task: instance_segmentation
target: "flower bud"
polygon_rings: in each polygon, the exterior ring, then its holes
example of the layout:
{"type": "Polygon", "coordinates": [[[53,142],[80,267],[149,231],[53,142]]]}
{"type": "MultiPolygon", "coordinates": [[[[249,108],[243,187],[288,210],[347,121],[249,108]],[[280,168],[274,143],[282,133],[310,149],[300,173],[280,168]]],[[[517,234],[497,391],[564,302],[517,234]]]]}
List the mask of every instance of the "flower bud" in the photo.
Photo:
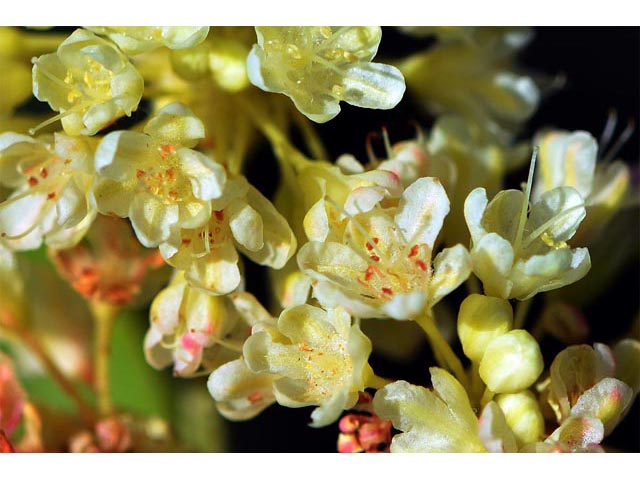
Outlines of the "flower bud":
{"type": "Polygon", "coordinates": [[[481,362],[488,345],[496,338],[505,334],[511,329],[513,321],[512,309],[508,301],[498,298],[475,294],[471,294],[462,302],[458,316],[458,333],[465,355],[474,362],[481,362]]]}
{"type": "Polygon", "coordinates": [[[489,389],[496,393],[514,393],[530,387],[543,370],[543,359],[537,342],[526,330],[514,330],[492,340],[488,345],[479,367],[479,373],[482,379],[489,389]]]}
{"type": "Polygon", "coordinates": [[[518,393],[498,395],[495,399],[503,412],[507,423],[513,432],[519,445],[527,444],[537,442],[545,433],[545,427],[544,420],[537,401],[535,397],[530,391],[526,390],[518,393]]]}

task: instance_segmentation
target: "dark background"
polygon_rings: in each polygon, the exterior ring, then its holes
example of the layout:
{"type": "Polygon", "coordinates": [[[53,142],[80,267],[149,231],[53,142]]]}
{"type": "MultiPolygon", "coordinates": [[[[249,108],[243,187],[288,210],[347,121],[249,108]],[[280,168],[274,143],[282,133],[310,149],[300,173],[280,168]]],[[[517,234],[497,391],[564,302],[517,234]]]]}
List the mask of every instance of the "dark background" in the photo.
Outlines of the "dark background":
{"type": "MultiPolygon", "coordinates": [[[[537,112],[522,132],[521,139],[530,138],[540,127],[551,126],[568,130],[587,130],[599,139],[610,109],[615,108],[619,115],[619,133],[630,118],[639,120],[640,54],[640,28],[553,27],[535,29],[535,38],[519,56],[520,66],[529,71],[567,77],[564,88],[543,100],[537,112]]],[[[307,426],[312,408],[290,409],[274,405],[252,421],[238,423],[228,422],[230,434],[230,450],[236,452],[336,452],[337,425],[316,429],[307,426]]],[[[415,110],[407,96],[393,111],[361,110],[342,103],[342,113],[329,123],[317,127],[332,158],[349,151],[361,159],[366,158],[364,141],[368,134],[385,126],[389,129],[393,142],[411,138],[415,132],[408,122],[415,120],[428,127],[433,119],[415,110]]],[[[589,342],[613,342],[627,331],[639,309],[640,275],[637,259],[626,267],[614,284],[606,285],[607,295],[584,311],[592,329],[589,342]]],[[[604,442],[606,446],[625,451],[640,452],[640,431],[639,402],[637,398],[631,412],[604,442]]],[[[376,371],[384,376],[411,380],[425,376],[425,365],[435,365],[426,345],[410,370],[404,365],[396,365],[374,355],[370,361],[376,371]]],[[[384,28],[378,58],[402,56],[428,46],[431,40],[418,40],[404,35],[392,28],[384,28]]],[[[249,164],[248,178],[267,195],[271,194],[277,179],[277,171],[264,168],[265,155],[271,155],[266,146],[258,156],[261,164],[249,164]]],[[[638,141],[640,136],[637,130],[617,156],[637,169],[639,160],[638,141]]],[[[635,238],[635,245],[640,245],[640,233],[636,222],[631,222],[627,233],[635,238]]],[[[264,282],[249,280],[248,290],[260,295],[264,282]]],[[[542,344],[544,350],[559,351],[562,346],[542,344]]],[[[524,170],[512,180],[517,182],[527,177],[524,170]]],[[[248,279],[261,277],[248,270],[248,279]]],[[[246,261],[249,270],[255,269],[246,261]]],[[[535,314],[535,302],[531,313],[535,314]]]]}

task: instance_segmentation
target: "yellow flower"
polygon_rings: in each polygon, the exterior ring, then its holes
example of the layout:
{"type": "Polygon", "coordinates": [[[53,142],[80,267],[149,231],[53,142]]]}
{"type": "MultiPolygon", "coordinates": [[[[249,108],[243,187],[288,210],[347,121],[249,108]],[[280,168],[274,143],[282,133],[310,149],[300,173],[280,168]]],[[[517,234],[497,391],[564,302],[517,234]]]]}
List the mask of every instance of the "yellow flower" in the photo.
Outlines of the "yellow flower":
{"type": "Polygon", "coordinates": [[[572,238],[585,216],[584,202],[578,191],[571,187],[558,187],[544,193],[527,214],[535,158],[533,159],[525,194],[518,190],[501,191],[488,203],[485,188],[476,188],[466,198],[464,208],[465,217],[472,239],[471,255],[473,262],[473,270],[483,283],[486,294],[506,299],[511,298],[525,300],[540,292],[556,289],[575,282],[585,276],[591,266],[589,253],[586,248],[571,249],[566,242],[572,238]]]}
{"type": "Polygon", "coordinates": [[[408,57],[399,63],[400,72],[405,76],[409,93],[414,96],[430,111],[437,114],[451,112],[455,113],[474,123],[494,138],[506,141],[533,114],[540,100],[540,90],[529,76],[514,73],[513,68],[515,54],[528,38],[527,32],[517,32],[501,29],[497,31],[483,31],[485,37],[475,42],[451,42],[439,44],[432,48],[408,57]]]}
{"type": "Polygon", "coordinates": [[[209,207],[214,211],[204,224],[195,228],[184,228],[177,230],[160,245],[160,250],[167,263],[185,272],[185,277],[191,285],[217,295],[229,293],[239,286],[241,278],[238,263],[239,259],[238,250],[256,263],[278,269],[283,267],[296,250],[296,240],[286,220],[265,197],[242,176],[238,175],[229,177],[221,197],[212,201],[209,207]]]}
{"type": "Polygon", "coordinates": [[[377,51],[381,36],[381,27],[342,27],[335,29],[331,27],[256,27],[257,42],[246,60],[250,82],[265,91],[285,94],[292,99],[299,111],[314,121],[322,123],[333,119],[340,111],[339,101],[345,101],[353,105],[367,108],[388,109],[395,107],[401,99],[405,89],[404,80],[399,70],[392,66],[371,62],[377,51]]]}
{"type": "Polygon", "coordinates": [[[70,135],[93,135],[124,115],[130,116],[137,108],[143,93],[143,79],[130,62],[116,46],[86,30],[78,29],[62,42],[55,53],[43,55],[34,60],[33,73],[33,94],[38,100],[48,102],[51,108],[60,114],[41,124],[39,128],[61,119],[64,130],[70,135]]]}
{"type": "Polygon", "coordinates": [[[146,335],[144,343],[145,354],[149,364],[159,370],[173,364],[173,375],[187,377],[210,372],[222,365],[239,358],[243,342],[249,336],[251,325],[271,318],[253,296],[247,293],[238,293],[227,296],[213,296],[190,287],[179,272],[169,286],[158,294],[151,305],[150,316],[150,327],[146,335]]]}
{"type": "Polygon", "coordinates": [[[205,39],[209,31],[209,27],[205,26],[195,27],[158,26],[140,27],[116,26],[110,26],[108,27],[85,27],[89,30],[99,35],[107,36],[112,41],[126,54],[131,55],[135,55],[141,53],[163,46],[173,49],[180,49],[189,48],[199,44],[205,39]]]}
{"type": "Polygon", "coordinates": [[[282,376],[274,382],[275,397],[279,404],[293,408],[311,405],[320,405],[312,413],[312,426],[319,427],[327,425],[338,419],[342,411],[356,405],[359,391],[364,391],[373,372],[367,362],[371,351],[371,343],[356,324],[352,325],[350,316],[341,308],[325,310],[307,304],[284,310],[278,319],[277,326],[262,324],[254,328],[253,333],[245,343],[243,350],[247,365],[253,372],[273,374],[282,376]]]}
{"type": "Polygon", "coordinates": [[[443,369],[434,367],[430,369],[433,391],[420,386],[412,385],[405,381],[397,381],[377,391],[373,403],[375,411],[380,418],[392,420],[394,427],[403,433],[394,436],[391,445],[391,452],[419,453],[434,452],[432,453],[460,452],[473,453],[487,451],[478,435],[478,420],[472,408],[465,390],[455,378],[443,369]]]}
{"type": "Polygon", "coordinates": [[[99,211],[104,214],[129,217],[140,242],[147,247],[154,247],[166,241],[181,228],[198,228],[207,222],[212,212],[210,200],[221,196],[226,178],[224,168],[203,154],[192,149],[204,135],[204,125],[185,105],[174,103],[163,108],[150,118],[142,133],[127,131],[113,132],[105,136],[97,148],[95,159],[98,178],[95,193],[99,211]]]}
{"type": "Polygon", "coordinates": [[[9,132],[0,135],[0,183],[15,190],[0,206],[0,242],[15,250],[29,250],[38,248],[44,242],[52,248],[69,248],[76,244],[86,233],[97,213],[94,196],[92,192],[94,172],[93,161],[94,143],[88,139],[58,134],[36,138],[9,132]]]}
{"type": "Polygon", "coordinates": [[[592,241],[603,229],[608,221],[622,205],[630,183],[630,174],[628,166],[621,161],[597,164],[598,150],[597,142],[588,132],[580,131],[570,132],[555,130],[538,134],[533,143],[540,146],[540,156],[538,164],[538,174],[532,190],[532,198],[537,201],[545,192],[557,187],[566,186],[575,188],[585,201],[586,217],[576,234],[576,238],[584,242],[592,241]]]}
{"type": "Polygon", "coordinates": [[[465,280],[470,272],[470,263],[468,251],[461,245],[446,249],[437,255],[432,266],[432,254],[436,239],[449,208],[449,202],[442,186],[436,178],[421,178],[405,189],[397,207],[382,209],[373,202],[363,213],[351,214],[344,230],[339,230],[336,241],[312,241],[303,246],[298,253],[298,263],[301,270],[314,280],[314,295],[325,308],[341,305],[351,314],[358,317],[390,317],[400,320],[412,319],[426,307],[431,307],[465,280]]]}

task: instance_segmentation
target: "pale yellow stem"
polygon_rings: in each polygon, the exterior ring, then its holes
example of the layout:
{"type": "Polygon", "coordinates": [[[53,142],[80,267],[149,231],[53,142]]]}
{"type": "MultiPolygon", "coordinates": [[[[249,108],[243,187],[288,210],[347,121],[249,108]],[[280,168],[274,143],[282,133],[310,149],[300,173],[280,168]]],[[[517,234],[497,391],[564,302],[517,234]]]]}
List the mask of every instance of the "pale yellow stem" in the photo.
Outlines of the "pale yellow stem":
{"type": "Polygon", "coordinates": [[[113,326],[120,310],[120,308],[107,303],[94,301],[89,303],[93,314],[95,330],[94,335],[94,385],[97,401],[98,411],[101,416],[107,416],[113,412],[113,407],[111,397],[109,364],[111,356],[111,343],[113,326]]]}

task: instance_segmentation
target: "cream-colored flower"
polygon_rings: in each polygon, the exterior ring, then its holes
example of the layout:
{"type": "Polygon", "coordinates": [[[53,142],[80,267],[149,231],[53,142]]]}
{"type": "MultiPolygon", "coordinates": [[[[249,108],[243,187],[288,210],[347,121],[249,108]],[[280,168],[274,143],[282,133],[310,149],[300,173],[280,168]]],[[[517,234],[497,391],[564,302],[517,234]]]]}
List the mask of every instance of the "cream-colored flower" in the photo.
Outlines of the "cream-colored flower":
{"type": "Polygon", "coordinates": [[[149,364],[158,370],[173,365],[174,375],[186,377],[210,372],[222,365],[239,358],[243,342],[249,336],[252,325],[260,321],[268,321],[271,317],[250,293],[235,293],[228,296],[213,296],[190,287],[179,272],[170,285],[158,294],[151,305],[150,316],[151,323],[144,342],[145,355],[149,364]]]}
{"type": "Polygon", "coordinates": [[[0,135],[0,184],[14,189],[13,193],[0,205],[0,242],[14,250],[29,250],[38,248],[44,242],[52,248],[69,248],[76,244],[86,233],[97,213],[95,200],[92,191],[94,180],[93,153],[96,147],[91,140],[59,134],[36,138],[9,132],[0,135]]]}
{"type": "Polygon", "coordinates": [[[171,26],[155,26],[141,27],[119,26],[98,27],[85,27],[89,30],[99,35],[107,36],[112,41],[125,53],[129,55],[135,55],[163,46],[173,49],[181,49],[193,47],[205,40],[210,28],[206,26],[189,26],[185,27],[171,26]]]}
{"type": "Polygon", "coordinates": [[[98,37],[86,30],[78,29],[62,42],[55,53],[43,55],[34,60],[33,73],[33,94],[38,100],[48,102],[51,108],[61,113],[39,126],[47,125],[60,118],[65,132],[71,135],[92,135],[124,115],[130,116],[137,108],[142,96],[144,86],[142,78],[130,62],[115,45],[98,37]]]}
{"type": "Polygon", "coordinates": [[[465,390],[455,378],[443,369],[435,367],[430,368],[433,390],[409,384],[405,381],[397,381],[377,391],[373,403],[375,411],[380,418],[392,420],[394,427],[403,433],[394,436],[391,445],[391,452],[422,453],[431,452],[435,453],[458,452],[474,453],[487,451],[479,437],[479,425],[465,390]]]}
{"type": "MultiPolygon", "coordinates": [[[[587,345],[578,345],[569,347],[557,355],[550,368],[549,403],[555,412],[559,423],[564,424],[570,417],[585,417],[596,418],[603,423],[603,435],[608,435],[623,418],[631,404],[634,394],[630,386],[616,378],[616,358],[613,351],[605,345],[596,343],[593,348],[587,345]]],[[[633,367],[637,370],[637,364],[633,367]]]]}
{"type": "Polygon", "coordinates": [[[308,305],[303,305],[284,310],[275,327],[265,323],[253,328],[253,333],[245,343],[243,350],[247,365],[253,372],[268,373],[282,376],[273,383],[277,403],[293,408],[311,405],[319,405],[312,413],[312,426],[318,427],[327,425],[338,419],[342,411],[356,405],[358,398],[358,393],[366,388],[373,372],[367,362],[371,351],[371,343],[356,324],[352,325],[350,315],[340,308],[326,310],[308,305]]]}
{"type": "Polygon", "coordinates": [[[205,155],[192,149],[204,135],[204,124],[183,104],[175,103],[163,108],[150,118],[142,133],[127,131],[117,131],[106,135],[97,148],[95,160],[98,177],[95,193],[99,212],[129,218],[140,242],[147,247],[154,247],[168,240],[171,234],[182,228],[199,228],[207,222],[212,212],[210,200],[221,197],[226,179],[224,168],[205,155]]]}
{"type": "Polygon", "coordinates": [[[430,111],[437,114],[453,112],[474,123],[495,138],[506,140],[533,114],[539,103],[541,95],[538,87],[531,77],[517,73],[513,66],[516,53],[526,43],[529,36],[527,32],[502,29],[492,31],[481,29],[481,37],[474,42],[447,42],[410,56],[398,63],[399,67],[406,79],[409,94],[415,97],[430,111]]]}
{"type": "Polygon", "coordinates": [[[537,176],[532,189],[532,198],[536,201],[546,192],[556,187],[567,186],[575,188],[584,199],[587,216],[576,233],[576,238],[587,243],[598,235],[612,216],[621,206],[630,183],[630,172],[628,166],[621,161],[597,165],[598,147],[596,140],[587,132],[581,131],[570,132],[558,130],[538,134],[534,140],[534,144],[540,147],[537,176]]]}
{"type": "Polygon", "coordinates": [[[238,265],[238,250],[255,262],[276,269],[282,268],[297,249],[296,239],[285,219],[265,197],[242,176],[230,176],[221,197],[210,202],[213,213],[204,224],[195,228],[182,228],[160,245],[160,251],[167,262],[176,268],[185,272],[185,276],[191,285],[218,295],[228,293],[237,288],[240,282],[240,271],[238,265]]]}
{"type": "Polygon", "coordinates": [[[572,249],[566,242],[572,238],[585,216],[584,202],[578,191],[571,187],[558,187],[544,193],[527,214],[533,172],[531,167],[525,194],[518,190],[501,191],[488,203],[485,188],[477,188],[468,195],[464,208],[465,217],[472,239],[471,254],[474,272],[483,283],[486,294],[506,299],[515,298],[522,300],[532,297],[537,293],[559,288],[577,281],[586,275],[591,266],[589,253],[586,248],[572,249]]]}
{"type": "Polygon", "coordinates": [[[320,123],[329,121],[340,112],[339,101],[366,108],[387,109],[394,108],[401,99],[405,89],[404,80],[399,70],[389,65],[370,62],[377,52],[381,37],[381,27],[260,27],[256,27],[257,42],[246,60],[250,82],[268,92],[283,93],[291,98],[300,112],[312,120],[320,123]]]}
{"type": "Polygon", "coordinates": [[[326,307],[343,306],[350,314],[360,317],[390,317],[400,320],[413,319],[426,307],[431,307],[465,280],[470,272],[470,261],[468,251],[461,245],[446,249],[437,255],[432,266],[432,257],[435,241],[449,208],[449,202],[442,186],[436,178],[421,178],[405,189],[397,207],[382,209],[378,206],[362,213],[351,214],[340,241],[312,241],[303,246],[298,253],[299,268],[314,280],[314,296],[326,307]]]}

